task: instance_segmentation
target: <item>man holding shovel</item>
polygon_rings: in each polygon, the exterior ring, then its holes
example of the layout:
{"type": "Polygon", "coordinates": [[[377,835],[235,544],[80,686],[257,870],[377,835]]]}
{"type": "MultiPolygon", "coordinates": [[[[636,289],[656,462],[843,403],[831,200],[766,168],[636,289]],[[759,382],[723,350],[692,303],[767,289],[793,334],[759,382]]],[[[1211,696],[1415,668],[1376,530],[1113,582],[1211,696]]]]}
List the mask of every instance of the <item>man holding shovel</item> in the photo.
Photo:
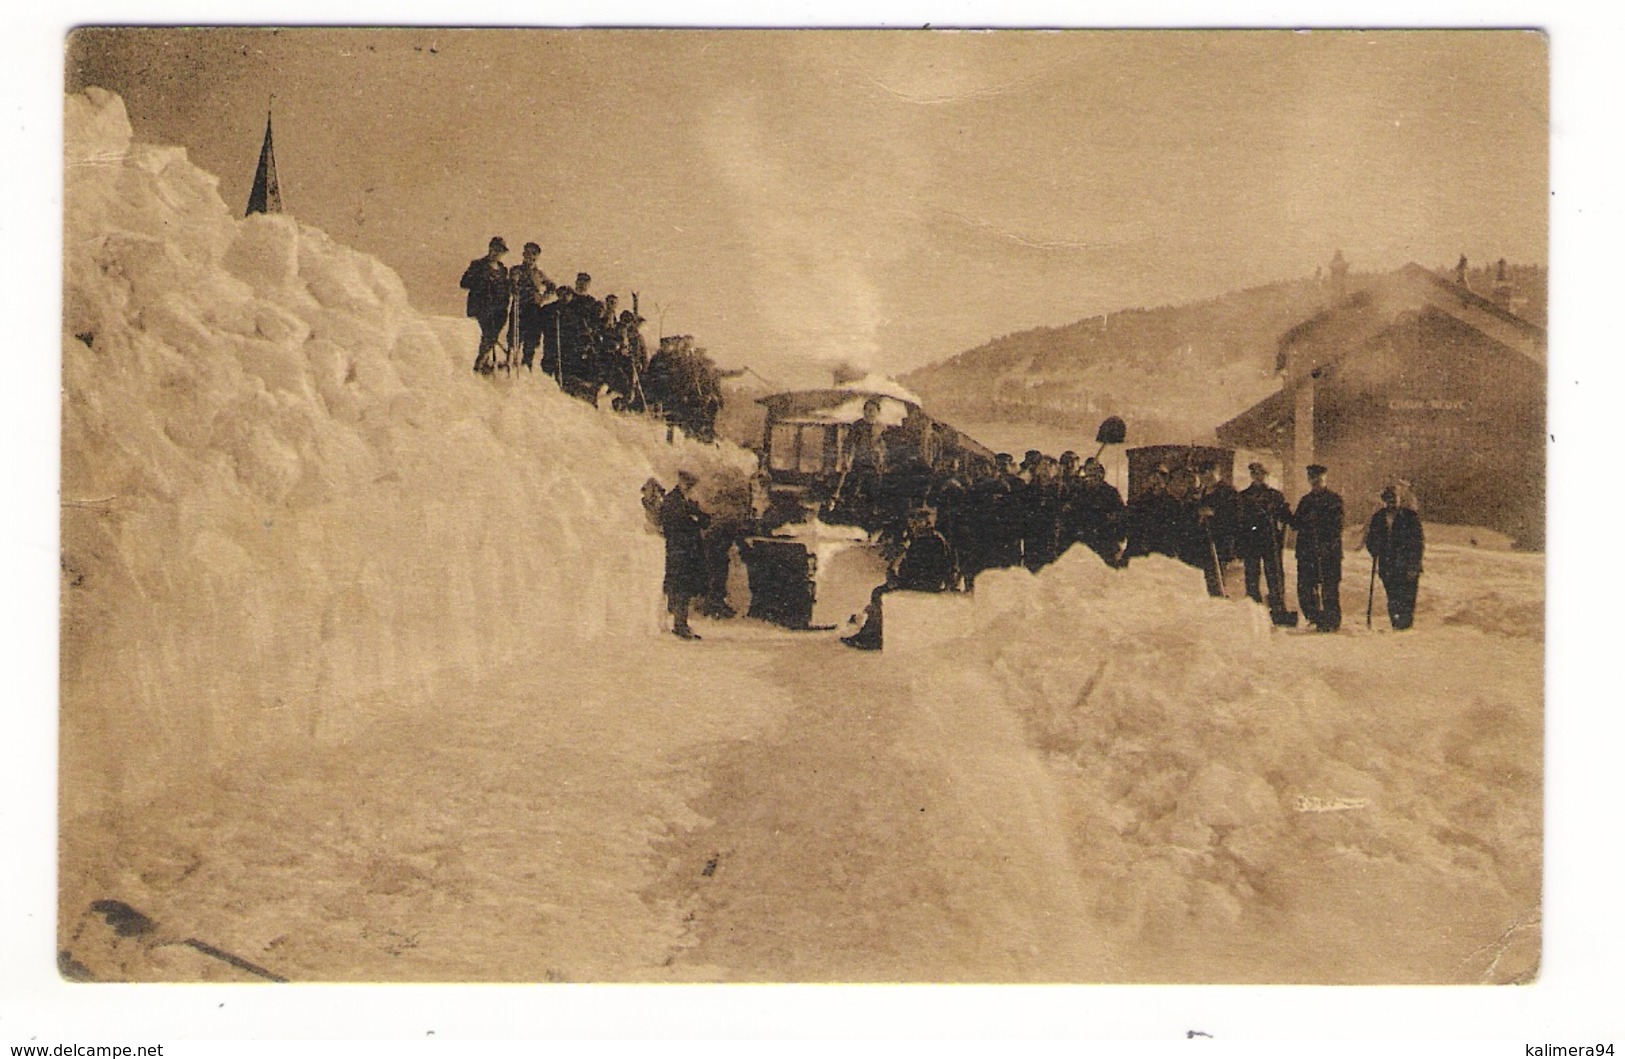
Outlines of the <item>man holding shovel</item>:
{"type": "Polygon", "coordinates": [[[1239,519],[1239,495],[1231,483],[1220,478],[1217,462],[1208,460],[1200,468],[1200,498],[1198,502],[1198,521],[1203,531],[1207,548],[1204,570],[1209,595],[1222,598],[1227,594],[1223,570],[1235,555],[1235,541],[1239,519]]]}

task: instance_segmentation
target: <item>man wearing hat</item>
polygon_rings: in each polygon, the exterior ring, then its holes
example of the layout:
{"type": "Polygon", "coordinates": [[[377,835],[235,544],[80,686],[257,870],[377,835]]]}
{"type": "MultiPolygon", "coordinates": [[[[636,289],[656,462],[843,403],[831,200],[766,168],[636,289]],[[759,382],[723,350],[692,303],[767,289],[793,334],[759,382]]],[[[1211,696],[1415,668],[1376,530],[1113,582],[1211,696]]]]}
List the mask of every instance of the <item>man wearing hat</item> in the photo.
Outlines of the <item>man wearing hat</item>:
{"type": "Polygon", "coordinates": [[[1159,464],[1150,474],[1146,488],[1130,501],[1127,514],[1128,544],[1124,558],[1161,554],[1176,558],[1180,556],[1183,533],[1184,513],[1181,503],[1169,490],[1170,472],[1168,466],[1159,464]]]}
{"type": "Polygon", "coordinates": [[[481,330],[481,339],[473,370],[484,375],[495,371],[495,350],[502,328],[508,317],[512,287],[508,271],[501,258],[509,249],[501,236],[495,236],[489,242],[487,255],[471,262],[462,277],[460,286],[467,290],[466,315],[477,320],[481,330]]]}
{"type": "Polygon", "coordinates": [[[681,639],[697,640],[701,637],[689,627],[689,612],[691,601],[707,592],[709,582],[703,534],[710,519],[690,496],[697,483],[696,475],[686,470],[679,470],[676,483],[660,503],[660,524],[665,540],[666,561],[663,589],[673,621],[672,632],[681,639]]]}
{"type": "Polygon", "coordinates": [[[1320,632],[1336,632],[1341,626],[1340,592],[1344,507],[1342,498],[1326,486],[1327,467],[1314,463],[1306,468],[1311,489],[1300,501],[1292,521],[1297,531],[1296,553],[1299,603],[1304,616],[1320,632]]]}
{"type": "Polygon", "coordinates": [[[1284,583],[1281,561],[1281,543],[1284,529],[1291,521],[1291,511],[1282,493],[1267,484],[1267,468],[1262,463],[1254,462],[1248,466],[1251,483],[1239,493],[1240,517],[1237,551],[1242,560],[1246,593],[1254,602],[1267,602],[1273,619],[1285,616],[1284,583]],[[1267,600],[1260,597],[1260,574],[1261,568],[1268,590],[1267,600]]]}
{"type": "Polygon", "coordinates": [[[1393,485],[1382,490],[1383,507],[1374,513],[1366,529],[1365,547],[1372,557],[1378,577],[1384,585],[1391,625],[1394,630],[1408,629],[1412,624],[1423,557],[1423,530],[1416,511],[1398,504],[1398,492],[1393,485]]]}
{"type": "Polygon", "coordinates": [[[537,264],[541,248],[534,242],[526,242],[522,249],[522,263],[508,270],[516,309],[517,336],[509,334],[510,347],[518,345],[522,351],[521,365],[531,369],[542,334],[542,310],[554,285],[537,264]]]}

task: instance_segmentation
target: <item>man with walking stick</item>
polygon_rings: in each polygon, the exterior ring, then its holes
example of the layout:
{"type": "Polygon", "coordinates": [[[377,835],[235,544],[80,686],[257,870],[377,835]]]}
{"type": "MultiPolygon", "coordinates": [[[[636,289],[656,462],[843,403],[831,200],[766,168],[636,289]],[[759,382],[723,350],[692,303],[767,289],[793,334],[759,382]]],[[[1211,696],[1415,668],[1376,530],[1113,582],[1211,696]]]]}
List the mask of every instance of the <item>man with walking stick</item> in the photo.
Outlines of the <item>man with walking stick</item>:
{"type": "Polygon", "coordinates": [[[1300,609],[1317,631],[1335,633],[1341,626],[1340,589],[1342,561],[1342,535],[1344,516],[1342,498],[1326,486],[1327,467],[1313,463],[1306,468],[1311,489],[1300,501],[1292,521],[1298,532],[1296,548],[1298,590],[1300,609]]]}
{"type": "Polygon", "coordinates": [[[1384,585],[1391,625],[1394,630],[1410,629],[1413,618],[1424,547],[1422,526],[1415,511],[1399,506],[1397,490],[1390,485],[1381,492],[1383,507],[1375,512],[1367,526],[1365,546],[1372,558],[1372,577],[1371,594],[1368,598],[1367,624],[1370,625],[1375,581],[1379,576],[1384,585]]]}

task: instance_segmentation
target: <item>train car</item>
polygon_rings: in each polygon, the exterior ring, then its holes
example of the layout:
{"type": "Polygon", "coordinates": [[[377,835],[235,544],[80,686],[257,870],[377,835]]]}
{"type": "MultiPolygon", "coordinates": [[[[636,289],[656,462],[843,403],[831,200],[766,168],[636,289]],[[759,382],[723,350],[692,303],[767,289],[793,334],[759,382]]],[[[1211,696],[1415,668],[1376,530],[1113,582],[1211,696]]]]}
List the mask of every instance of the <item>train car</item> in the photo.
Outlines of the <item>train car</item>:
{"type": "Polygon", "coordinates": [[[919,501],[934,475],[951,466],[992,468],[995,454],[957,429],[926,414],[912,395],[886,380],[868,379],[854,384],[773,394],[759,400],[767,409],[762,447],[770,491],[760,534],[747,540],[743,551],[751,592],[750,615],[791,628],[834,627],[867,604],[869,591],[884,580],[887,562],[871,532],[899,519],[909,504],[919,501]]]}
{"type": "MultiPolygon", "coordinates": [[[[916,400],[900,388],[885,386],[884,381],[867,380],[865,384],[771,394],[758,401],[767,407],[763,443],[774,498],[769,523],[798,521],[810,506],[826,514],[849,501],[857,479],[872,471],[882,478],[935,473],[956,460],[961,466],[993,466],[993,452],[973,439],[925,413],[916,400]]],[[[846,511],[850,515],[867,516],[866,512],[846,511]]]]}

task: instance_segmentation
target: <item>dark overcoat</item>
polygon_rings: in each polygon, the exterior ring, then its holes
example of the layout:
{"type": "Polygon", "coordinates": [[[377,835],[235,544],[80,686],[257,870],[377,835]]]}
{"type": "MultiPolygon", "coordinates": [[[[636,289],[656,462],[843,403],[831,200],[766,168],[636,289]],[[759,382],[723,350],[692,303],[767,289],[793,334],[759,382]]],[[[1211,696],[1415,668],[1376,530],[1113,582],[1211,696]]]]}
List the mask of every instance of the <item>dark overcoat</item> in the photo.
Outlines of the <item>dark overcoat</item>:
{"type": "Polygon", "coordinates": [[[1386,508],[1380,509],[1373,515],[1367,527],[1366,548],[1377,563],[1377,572],[1386,585],[1396,578],[1413,580],[1421,574],[1424,545],[1422,524],[1415,511],[1401,507],[1394,510],[1391,526],[1386,508]]]}
{"type": "Polygon", "coordinates": [[[660,522],[665,541],[666,559],[663,589],[667,597],[682,598],[704,595],[709,587],[703,532],[709,520],[705,513],[687,494],[680,484],[666,494],[660,509],[660,522]]]}
{"type": "Polygon", "coordinates": [[[508,268],[499,261],[493,261],[486,256],[471,261],[460,282],[460,286],[468,291],[466,302],[466,316],[484,321],[505,319],[508,312],[511,285],[508,268]]]}

